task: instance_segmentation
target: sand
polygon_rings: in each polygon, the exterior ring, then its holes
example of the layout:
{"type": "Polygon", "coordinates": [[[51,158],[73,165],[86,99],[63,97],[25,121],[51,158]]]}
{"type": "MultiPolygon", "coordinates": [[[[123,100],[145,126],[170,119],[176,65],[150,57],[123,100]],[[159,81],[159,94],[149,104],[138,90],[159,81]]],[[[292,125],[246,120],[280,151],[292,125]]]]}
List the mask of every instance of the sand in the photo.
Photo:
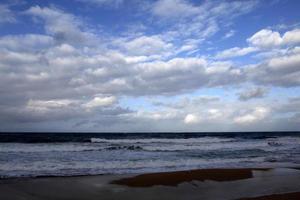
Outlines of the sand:
{"type": "Polygon", "coordinates": [[[300,192],[294,192],[292,193],[276,194],[264,196],[251,198],[245,198],[239,200],[300,200],[300,192]]]}
{"type": "MultiPolygon", "coordinates": [[[[174,186],[179,186],[177,185],[184,182],[199,181],[211,180],[218,181],[232,181],[236,180],[252,178],[254,174],[251,172],[255,169],[203,169],[199,170],[180,171],[174,172],[154,173],[144,174],[133,177],[112,181],[111,183],[114,184],[124,185],[132,187],[149,187],[157,185],[174,186]]],[[[270,170],[268,169],[256,169],[259,170],[270,170]]]]}
{"type": "Polygon", "coordinates": [[[206,199],[222,200],[231,199],[284,199],[285,196],[288,199],[299,199],[300,185],[300,170],[283,168],[277,169],[207,169],[173,172],[155,173],[136,175],[112,175],[92,176],[70,177],[54,177],[32,178],[16,179],[0,180],[0,200],[50,200],[54,199],[63,200],[90,200],[137,199],[146,200],[169,199],[187,199],[191,200],[206,199]]]}

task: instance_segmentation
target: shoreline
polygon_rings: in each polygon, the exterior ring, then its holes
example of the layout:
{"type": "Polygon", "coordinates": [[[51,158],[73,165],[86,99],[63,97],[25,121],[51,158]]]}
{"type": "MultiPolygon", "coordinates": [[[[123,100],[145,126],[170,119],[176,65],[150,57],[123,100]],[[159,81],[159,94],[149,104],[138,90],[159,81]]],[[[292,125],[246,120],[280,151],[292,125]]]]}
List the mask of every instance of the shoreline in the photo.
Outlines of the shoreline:
{"type": "Polygon", "coordinates": [[[297,195],[300,191],[300,170],[291,168],[229,168],[225,169],[202,169],[178,171],[138,174],[110,175],[89,175],[66,177],[49,177],[6,179],[0,179],[0,195],[3,200],[20,200],[65,199],[90,200],[102,199],[106,200],[115,199],[139,199],[144,200],[169,199],[220,199],[224,200],[228,199],[255,200],[267,200],[279,197],[291,195],[297,195]]]}
{"type": "MultiPolygon", "coordinates": [[[[27,176],[23,176],[15,177],[11,176],[5,177],[0,177],[0,181],[3,180],[22,180],[31,179],[50,178],[62,178],[83,177],[104,176],[119,176],[123,175],[130,176],[144,175],[153,174],[166,174],[171,173],[200,171],[205,170],[203,171],[210,170],[239,170],[243,169],[248,170],[270,170],[275,168],[273,167],[244,167],[246,168],[240,167],[235,168],[196,168],[181,170],[180,169],[176,170],[164,171],[160,171],[136,173],[105,173],[93,174],[89,174],[59,175],[47,175],[27,176]]],[[[300,170],[300,167],[278,167],[281,168],[300,170]]]]}
{"type": "Polygon", "coordinates": [[[132,177],[116,180],[112,181],[111,184],[124,185],[131,187],[151,187],[156,185],[173,186],[177,186],[182,183],[186,182],[197,181],[202,181],[209,180],[221,182],[226,181],[232,181],[253,178],[253,171],[267,171],[272,169],[270,168],[231,168],[225,169],[227,168],[217,168],[215,169],[206,169],[186,170],[182,171],[166,172],[148,173],[139,175],[132,177]]]}
{"type": "Polygon", "coordinates": [[[216,170],[243,170],[241,169],[249,170],[264,171],[281,168],[282,169],[290,169],[299,170],[300,172],[300,165],[299,167],[287,166],[273,167],[267,166],[265,167],[248,167],[242,168],[244,167],[232,168],[196,168],[181,170],[159,171],[150,172],[138,173],[105,173],[93,174],[63,175],[41,175],[33,176],[5,177],[0,177],[0,181],[10,180],[14,180],[18,181],[34,179],[53,178],[68,178],[85,177],[106,176],[121,176],[125,175],[126,176],[133,177],[142,175],[159,174],[167,174],[172,173],[197,171],[216,170]]]}

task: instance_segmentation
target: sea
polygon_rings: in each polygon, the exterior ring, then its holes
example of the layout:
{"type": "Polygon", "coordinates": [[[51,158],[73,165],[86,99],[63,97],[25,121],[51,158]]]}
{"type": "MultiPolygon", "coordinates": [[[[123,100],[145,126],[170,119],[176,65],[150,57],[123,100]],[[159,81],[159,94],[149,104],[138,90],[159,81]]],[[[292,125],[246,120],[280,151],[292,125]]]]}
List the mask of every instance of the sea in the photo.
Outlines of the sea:
{"type": "Polygon", "coordinates": [[[200,133],[0,133],[0,178],[38,177],[43,176],[71,176],[88,175],[111,174],[133,174],[153,172],[171,171],[195,169],[212,168],[237,168],[260,167],[300,167],[300,132],[250,132],[218,133],[200,133]]]}

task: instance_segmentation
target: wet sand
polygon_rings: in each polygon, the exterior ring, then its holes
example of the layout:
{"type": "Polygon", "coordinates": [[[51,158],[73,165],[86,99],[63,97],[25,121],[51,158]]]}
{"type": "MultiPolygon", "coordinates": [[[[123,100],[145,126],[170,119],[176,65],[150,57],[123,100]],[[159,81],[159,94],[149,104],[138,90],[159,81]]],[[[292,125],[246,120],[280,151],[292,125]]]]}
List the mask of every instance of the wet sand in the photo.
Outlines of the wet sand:
{"type": "Polygon", "coordinates": [[[135,199],[146,200],[169,199],[187,199],[191,200],[206,199],[222,200],[245,199],[284,199],[284,196],[291,199],[299,197],[300,187],[300,170],[283,168],[277,169],[207,169],[173,172],[154,173],[137,175],[112,175],[92,176],[70,177],[52,177],[34,178],[14,179],[0,180],[0,200],[52,200],[56,199],[61,200],[94,200],[135,199]]]}
{"type": "MultiPolygon", "coordinates": [[[[256,169],[200,169],[202,170],[177,171],[177,172],[152,173],[139,175],[134,177],[131,177],[113,181],[110,183],[115,184],[124,185],[132,187],[149,187],[157,185],[173,186],[177,186],[179,184],[184,182],[199,181],[211,180],[218,181],[231,181],[243,179],[252,178],[254,174],[251,172],[256,169]]],[[[255,170],[261,170],[265,171],[270,169],[257,169],[255,170]]]]}
{"type": "Polygon", "coordinates": [[[276,194],[265,196],[250,198],[244,198],[240,200],[300,200],[300,192],[295,192],[293,193],[277,194],[276,194]]]}

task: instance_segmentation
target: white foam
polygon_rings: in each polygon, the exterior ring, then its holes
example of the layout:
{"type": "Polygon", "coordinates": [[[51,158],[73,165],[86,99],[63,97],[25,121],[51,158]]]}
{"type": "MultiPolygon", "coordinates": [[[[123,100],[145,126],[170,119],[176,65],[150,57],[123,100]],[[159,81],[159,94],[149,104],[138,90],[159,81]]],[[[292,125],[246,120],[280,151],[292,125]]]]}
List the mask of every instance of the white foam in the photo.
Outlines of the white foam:
{"type": "Polygon", "coordinates": [[[146,143],[186,143],[190,144],[199,143],[208,143],[227,142],[235,140],[232,138],[209,137],[202,137],[200,138],[189,138],[185,139],[181,138],[176,139],[176,138],[159,138],[139,139],[111,139],[95,138],[91,138],[91,142],[96,143],[105,143],[122,144],[126,143],[127,144],[146,143]]]}
{"type": "Polygon", "coordinates": [[[38,143],[34,144],[30,143],[31,144],[25,143],[1,143],[0,146],[0,152],[12,153],[15,152],[22,152],[26,153],[33,152],[52,152],[50,151],[59,152],[68,152],[91,151],[102,150],[106,147],[98,145],[92,145],[89,143],[38,143]]]}

